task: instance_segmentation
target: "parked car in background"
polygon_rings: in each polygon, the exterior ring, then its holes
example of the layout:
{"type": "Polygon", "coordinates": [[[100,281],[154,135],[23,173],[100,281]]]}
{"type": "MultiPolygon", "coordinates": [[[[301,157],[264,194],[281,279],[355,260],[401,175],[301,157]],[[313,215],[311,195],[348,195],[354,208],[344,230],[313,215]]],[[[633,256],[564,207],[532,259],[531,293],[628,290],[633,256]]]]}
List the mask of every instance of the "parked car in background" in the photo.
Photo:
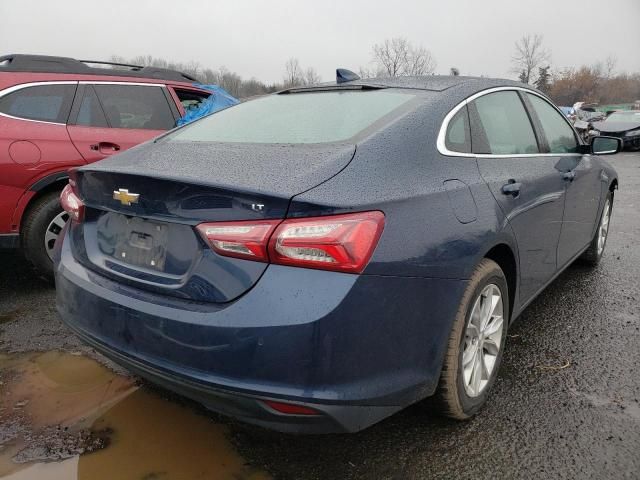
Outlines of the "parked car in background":
{"type": "Polygon", "coordinates": [[[626,111],[616,111],[607,116],[606,119],[592,123],[592,135],[606,135],[620,138],[623,142],[625,148],[632,150],[640,150],[640,110],[628,110],[626,111]]]}
{"type": "Polygon", "coordinates": [[[358,431],[425,397],[435,395],[443,413],[462,420],[475,415],[487,400],[504,352],[508,326],[555,277],[578,257],[595,266],[605,249],[617,178],[615,170],[597,155],[618,152],[619,138],[595,137],[590,145],[583,143],[562,113],[542,93],[516,82],[466,77],[407,77],[364,80],[341,71],[337,83],[295,88],[230,107],[116,157],[74,171],[61,199],[71,220],[55,250],[57,305],[62,320],[96,349],[144,377],[190,397],[219,412],[286,432],[358,431]]]}
{"type": "Polygon", "coordinates": [[[566,106],[559,106],[560,111],[568,118],[571,123],[573,123],[576,119],[576,112],[575,108],[566,106]]]}
{"type": "Polygon", "coordinates": [[[209,98],[211,92],[193,85],[196,79],[180,72],[163,69],[101,62],[89,62],[61,57],[26,55],[0,56],[0,163],[2,170],[0,181],[0,248],[22,248],[27,258],[42,275],[52,277],[51,257],[54,244],[68,217],[59,204],[59,196],[68,179],[67,169],[100,160],[152,138],[174,127],[177,120],[185,114],[185,107],[191,108],[209,98]]]}
{"type": "Polygon", "coordinates": [[[592,123],[594,122],[603,120],[606,116],[606,114],[597,110],[596,109],[597,104],[586,104],[582,102],[577,102],[578,107],[575,110],[575,116],[573,122],[574,127],[585,142],[589,142],[592,135],[592,123]]]}

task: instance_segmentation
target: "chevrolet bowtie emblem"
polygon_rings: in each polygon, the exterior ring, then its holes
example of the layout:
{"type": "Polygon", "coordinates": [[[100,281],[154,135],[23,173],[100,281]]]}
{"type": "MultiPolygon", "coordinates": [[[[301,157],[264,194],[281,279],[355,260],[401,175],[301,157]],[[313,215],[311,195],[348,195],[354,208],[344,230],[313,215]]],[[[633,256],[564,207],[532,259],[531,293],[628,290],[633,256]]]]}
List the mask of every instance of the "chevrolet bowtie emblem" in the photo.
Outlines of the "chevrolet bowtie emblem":
{"type": "Polygon", "coordinates": [[[113,199],[120,201],[122,205],[126,205],[129,206],[133,203],[137,203],[140,195],[136,193],[129,193],[128,189],[124,189],[120,188],[119,190],[113,192],[113,199]]]}

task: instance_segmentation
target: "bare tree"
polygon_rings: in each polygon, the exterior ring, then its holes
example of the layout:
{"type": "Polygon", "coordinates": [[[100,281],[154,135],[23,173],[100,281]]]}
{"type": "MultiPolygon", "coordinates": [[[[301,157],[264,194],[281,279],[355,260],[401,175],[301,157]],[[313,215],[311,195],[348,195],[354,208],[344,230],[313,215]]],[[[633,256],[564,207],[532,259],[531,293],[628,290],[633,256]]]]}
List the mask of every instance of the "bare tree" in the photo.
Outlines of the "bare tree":
{"type": "Polygon", "coordinates": [[[380,77],[378,76],[383,76],[386,74],[383,72],[377,71],[374,69],[369,68],[360,66],[362,67],[359,67],[358,74],[362,79],[380,77]]]}
{"type": "Polygon", "coordinates": [[[304,74],[298,59],[293,57],[286,61],[285,68],[284,87],[289,88],[304,85],[305,81],[304,74]]]}
{"type": "Polygon", "coordinates": [[[304,83],[307,85],[313,85],[317,84],[321,82],[321,77],[313,67],[310,67],[306,69],[304,76],[304,83]]]}
{"type": "Polygon", "coordinates": [[[610,55],[608,56],[607,56],[604,62],[604,70],[606,78],[610,78],[614,76],[615,71],[617,64],[617,57],[614,55],[610,55]]]}
{"type": "Polygon", "coordinates": [[[382,44],[375,44],[373,47],[373,53],[374,61],[377,65],[379,70],[382,70],[386,76],[394,77],[402,75],[406,65],[408,55],[409,45],[407,40],[400,37],[390,39],[386,39],[382,44]]]}
{"type": "Polygon", "coordinates": [[[435,69],[436,63],[429,50],[421,46],[415,47],[407,39],[400,37],[396,37],[391,39],[387,39],[382,43],[373,45],[373,63],[375,64],[377,72],[385,76],[393,77],[407,75],[425,75],[433,73],[435,69]]]}
{"type": "Polygon", "coordinates": [[[410,44],[406,64],[404,71],[404,75],[430,75],[435,71],[436,63],[430,51],[421,46],[417,47],[413,47],[410,44]]]}
{"type": "Polygon", "coordinates": [[[519,77],[523,83],[532,83],[534,80],[533,76],[539,67],[541,67],[548,63],[550,58],[550,52],[542,46],[543,36],[536,34],[534,35],[525,35],[515,43],[515,52],[512,58],[513,72],[519,74],[519,77]]]}
{"type": "Polygon", "coordinates": [[[218,85],[228,92],[232,95],[236,97],[240,95],[242,80],[240,76],[234,72],[229,71],[225,66],[220,67],[218,75],[219,75],[218,85]]]}

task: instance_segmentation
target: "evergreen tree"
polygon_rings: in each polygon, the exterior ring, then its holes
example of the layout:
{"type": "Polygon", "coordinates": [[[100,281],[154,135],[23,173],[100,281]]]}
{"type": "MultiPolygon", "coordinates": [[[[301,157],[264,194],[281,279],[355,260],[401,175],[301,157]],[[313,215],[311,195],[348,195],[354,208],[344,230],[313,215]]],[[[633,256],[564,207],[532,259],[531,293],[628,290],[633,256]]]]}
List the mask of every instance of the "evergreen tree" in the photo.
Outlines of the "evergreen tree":
{"type": "Polygon", "coordinates": [[[549,72],[550,66],[543,67],[538,67],[538,78],[535,83],[536,88],[540,90],[545,93],[549,91],[551,82],[551,76],[549,72]]]}

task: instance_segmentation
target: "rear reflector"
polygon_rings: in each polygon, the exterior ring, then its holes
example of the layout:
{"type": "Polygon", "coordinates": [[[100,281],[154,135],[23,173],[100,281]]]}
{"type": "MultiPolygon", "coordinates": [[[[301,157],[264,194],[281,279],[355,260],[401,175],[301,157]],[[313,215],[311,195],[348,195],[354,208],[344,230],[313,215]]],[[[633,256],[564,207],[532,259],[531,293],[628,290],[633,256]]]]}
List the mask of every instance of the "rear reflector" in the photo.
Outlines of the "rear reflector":
{"type": "Polygon", "coordinates": [[[71,185],[67,184],[61,193],[60,198],[60,203],[62,207],[69,215],[72,220],[78,222],[82,222],[84,219],[84,213],[85,207],[81,200],[75,193],[71,185]]]}
{"type": "Polygon", "coordinates": [[[196,228],[202,237],[216,253],[226,256],[277,264],[354,273],[361,273],[368,263],[381,235],[384,225],[384,214],[379,211],[372,211],[349,214],[281,220],[218,222],[200,224],[196,228]]]}
{"type": "Polygon", "coordinates": [[[197,230],[203,238],[211,247],[215,251],[221,255],[264,262],[268,262],[267,246],[269,237],[281,220],[266,220],[258,222],[254,221],[224,222],[205,223],[197,226],[197,230]]]}
{"type": "Polygon", "coordinates": [[[274,401],[270,400],[263,400],[262,402],[269,407],[274,410],[280,413],[288,415],[299,415],[316,416],[321,414],[317,410],[301,405],[274,401]]]}
{"type": "Polygon", "coordinates": [[[350,214],[286,220],[278,226],[271,238],[269,246],[270,259],[273,263],[354,273],[361,273],[366,266],[378,242],[384,226],[384,213],[377,211],[350,214]]]}

